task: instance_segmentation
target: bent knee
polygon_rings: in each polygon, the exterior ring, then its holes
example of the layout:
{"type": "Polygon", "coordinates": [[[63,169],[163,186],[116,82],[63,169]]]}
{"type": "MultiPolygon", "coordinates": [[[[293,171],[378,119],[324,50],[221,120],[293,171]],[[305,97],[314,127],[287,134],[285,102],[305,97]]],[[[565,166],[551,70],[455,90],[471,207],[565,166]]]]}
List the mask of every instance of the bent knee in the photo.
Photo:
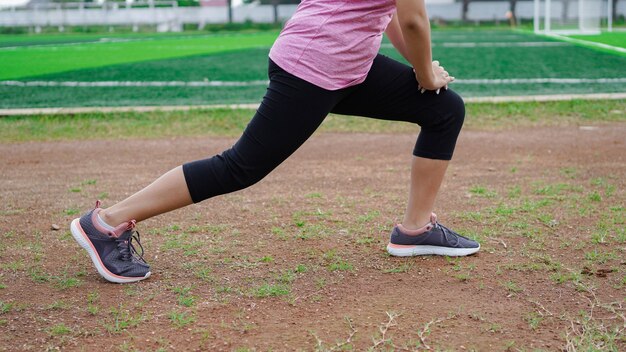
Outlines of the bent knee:
{"type": "Polygon", "coordinates": [[[466,112],[465,108],[465,104],[463,98],[455,92],[450,90],[445,93],[446,99],[445,105],[447,108],[446,115],[450,125],[455,127],[460,130],[464,122],[466,112]]]}

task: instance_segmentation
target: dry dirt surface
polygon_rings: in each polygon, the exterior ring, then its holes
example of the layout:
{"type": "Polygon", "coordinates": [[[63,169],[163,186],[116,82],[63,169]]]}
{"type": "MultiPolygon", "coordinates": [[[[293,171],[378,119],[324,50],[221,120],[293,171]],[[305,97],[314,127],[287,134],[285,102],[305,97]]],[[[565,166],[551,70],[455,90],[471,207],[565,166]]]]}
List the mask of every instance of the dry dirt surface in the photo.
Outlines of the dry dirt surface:
{"type": "Polygon", "coordinates": [[[402,219],[408,187],[409,166],[415,134],[317,134],[267,178],[251,188],[216,198],[138,224],[146,259],[153,267],[153,276],[138,284],[110,284],[98,276],[87,255],[69,235],[69,222],[101,200],[105,207],[133,193],[175,165],[218,153],[235,141],[230,138],[187,138],[152,140],[37,142],[0,145],[0,351],[243,351],[412,350],[493,351],[626,350],[625,329],[626,257],[625,209],[626,159],[626,124],[463,132],[435,208],[442,223],[482,242],[480,254],[460,259],[440,257],[392,258],[384,252],[391,227],[402,219]]]}

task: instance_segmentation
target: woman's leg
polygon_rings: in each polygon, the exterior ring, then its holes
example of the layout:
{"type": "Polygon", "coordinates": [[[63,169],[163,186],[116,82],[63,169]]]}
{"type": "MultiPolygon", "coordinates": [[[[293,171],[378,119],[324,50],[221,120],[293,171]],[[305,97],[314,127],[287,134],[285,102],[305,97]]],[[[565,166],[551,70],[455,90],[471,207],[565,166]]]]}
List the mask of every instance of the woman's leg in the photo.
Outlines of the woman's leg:
{"type": "Polygon", "coordinates": [[[146,187],[120,202],[106,209],[101,210],[99,215],[106,223],[112,226],[116,226],[131,219],[139,221],[189,205],[193,203],[186,184],[182,166],[178,166],[163,175],[146,187]]]}
{"type": "Polygon", "coordinates": [[[261,180],[305,142],[322,122],[334,105],[345,95],[348,91],[329,91],[322,89],[285,72],[270,61],[270,84],[266,94],[257,112],[235,145],[221,154],[210,158],[196,161],[174,168],[143,189],[124,200],[100,212],[100,215],[107,224],[115,226],[133,219],[139,221],[195,203],[217,195],[233,192],[247,187],[261,180]]]}
{"type": "Polygon", "coordinates": [[[402,224],[407,230],[420,228],[430,221],[436,197],[455,147],[457,138],[463,123],[465,110],[463,100],[451,90],[441,91],[439,95],[432,92],[420,93],[413,71],[410,67],[386,57],[379,55],[374,62],[367,79],[333,109],[333,113],[370,117],[380,119],[412,122],[422,127],[413,152],[409,198],[402,224]]]}

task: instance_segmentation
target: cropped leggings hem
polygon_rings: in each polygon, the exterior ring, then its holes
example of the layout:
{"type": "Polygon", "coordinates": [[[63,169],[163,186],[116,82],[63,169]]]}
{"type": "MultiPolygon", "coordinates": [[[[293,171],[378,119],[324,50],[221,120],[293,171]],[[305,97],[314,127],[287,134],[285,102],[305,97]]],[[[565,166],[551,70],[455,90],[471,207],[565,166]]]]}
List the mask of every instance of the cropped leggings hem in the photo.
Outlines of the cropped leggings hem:
{"type": "Polygon", "coordinates": [[[270,60],[268,71],[270,82],[265,95],[256,113],[237,142],[230,148],[218,155],[184,164],[183,171],[192,200],[196,203],[217,195],[233,192],[247,187],[261,180],[300,147],[320,125],[329,113],[359,116],[385,120],[402,121],[418,124],[421,128],[412,154],[416,156],[430,159],[451,160],[464,119],[465,111],[463,100],[453,90],[442,90],[440,94],[430,91],[421,94],[412,68],[382,55],[377,55],[364,83],[342,89],[330,91],[316,86],[285,71],[270,60]]]}

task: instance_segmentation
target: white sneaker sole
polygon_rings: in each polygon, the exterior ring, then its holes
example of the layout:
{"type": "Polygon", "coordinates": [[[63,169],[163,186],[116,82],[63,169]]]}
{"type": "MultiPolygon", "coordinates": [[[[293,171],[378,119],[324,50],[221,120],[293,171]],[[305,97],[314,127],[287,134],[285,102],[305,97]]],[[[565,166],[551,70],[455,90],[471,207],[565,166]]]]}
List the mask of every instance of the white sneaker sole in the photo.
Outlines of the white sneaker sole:
{"type": "Polygon", "coordinates": [[[449,256],[453,257],[458,256],[465,256],[473,254],[480,250],[480,245],[476,248],[455,248],[424,245],[400,245],[389,243],[387,247],[387,252],[393,256],[405,257],[410,256],[432,255],[449,256]]]}
{"type": "Polygon", "coordinates": [[[73,237],[82,248],[86,250],[90,257],[99,274],[108,281],[116,283],[128,283],[140,281],[147,278],[152,274],[149,272],[143,277],[125,277],[114,274],[107,269],[102,262],[98,254],[80,225],[80,219],[78,218],[72,221],[70,228],[73,237]]]}

